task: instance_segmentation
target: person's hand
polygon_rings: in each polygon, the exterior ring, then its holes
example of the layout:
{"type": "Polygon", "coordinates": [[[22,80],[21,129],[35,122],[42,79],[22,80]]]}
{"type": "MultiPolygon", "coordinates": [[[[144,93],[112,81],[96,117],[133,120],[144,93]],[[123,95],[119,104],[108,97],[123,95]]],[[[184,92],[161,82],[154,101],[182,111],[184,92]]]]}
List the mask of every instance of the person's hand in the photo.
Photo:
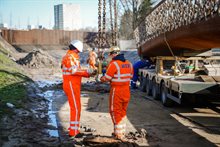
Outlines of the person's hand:
{"type": "Polygon", "coordinates": [[[89,75],[92,77],[96,75],[97,74],[97,70],[95,68],[92,73],[89,75]]]}
{"type": "Polygon", "coordinates": [[[88,67],[87,72],[89,75],[89,76],[93,73],[93,69],[91,68],[89,68],[88,67]]]}
{"type": "Polygon", "coordinates": [[[105,77],[106,76],[102,76],[100,79],[101,82],[106,82],[105,77]]]}
{"type": "Polygon", "coordinates": [[[95,75],[99,72],[98,71],[97,69],[94,69],[92,74],[95,75]]]}
{"type": "Polygon", "coordinates": [[[87,71],[90,77],[92,77],[96,75],[97,72],[98,71],[91,68],[88,68],[87,71]]]}

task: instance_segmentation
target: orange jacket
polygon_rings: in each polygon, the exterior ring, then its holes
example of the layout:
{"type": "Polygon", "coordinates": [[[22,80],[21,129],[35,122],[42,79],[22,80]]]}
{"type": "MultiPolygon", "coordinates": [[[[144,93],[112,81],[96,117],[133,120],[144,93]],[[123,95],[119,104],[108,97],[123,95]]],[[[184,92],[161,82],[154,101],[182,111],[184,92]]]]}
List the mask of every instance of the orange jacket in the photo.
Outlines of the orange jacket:
{"type": "Polygon", "coordinates": [[[96,61],[97,55],[94,51],[90,51],[89,54],[87,61],[87,63],[89,63],[91,65],[95,65],[96,61]]]}
{"type": "Polygon", "coordinates": [[[125,62],[118,60],[113,60],[109,63],[105,76],[100,80],[103,81],[110,81],[112,86],[117,85],[129,85],[130,83],[130,79],[132,78],[133,74],[133,68],[131,63],[127,60],[125,62]]]}
{"type": "Polygon", "coordinates": [[[81,82],[81,78],[84,77],[89,77],[89,75],[87,71],[82,69],[81,70],[79,58],[78,52],[77,54],[74,50],[68,50],[68,51],[64,57],[63,57],[62,61],[62,65],[63,81],[64,83],[69,81],[70,80],[74,82],[75,84],[79,84],[80,86],[81,82]]]}

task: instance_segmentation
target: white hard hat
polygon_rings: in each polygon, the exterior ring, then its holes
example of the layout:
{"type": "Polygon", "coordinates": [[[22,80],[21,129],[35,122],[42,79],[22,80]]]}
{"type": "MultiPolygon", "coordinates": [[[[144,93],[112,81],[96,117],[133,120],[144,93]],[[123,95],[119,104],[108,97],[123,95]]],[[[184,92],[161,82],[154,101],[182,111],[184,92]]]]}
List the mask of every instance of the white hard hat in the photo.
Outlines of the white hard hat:
{"type": "Polygon", "coordinates": [[[81,41],[77,40],[73,40],[73,42],[72,40],[70,44],[74,46],[79,52],[82,52],[83,50],[83,43],[81,41]]]}

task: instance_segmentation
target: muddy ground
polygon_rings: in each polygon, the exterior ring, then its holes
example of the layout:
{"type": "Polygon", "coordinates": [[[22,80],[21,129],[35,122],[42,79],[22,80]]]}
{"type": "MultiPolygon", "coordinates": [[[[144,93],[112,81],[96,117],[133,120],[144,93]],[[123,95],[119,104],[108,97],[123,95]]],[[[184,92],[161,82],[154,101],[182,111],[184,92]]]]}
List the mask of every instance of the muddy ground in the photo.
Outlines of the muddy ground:
{"type": "MultiPolygon", "coordinates": [[[[111,142],[113,143],[108,146],[135,146],[190,147],[203,147],[220,146],[220,116],[219,114],[220,106],[218,101],[214,107],[209,107],[205,105],[200,106],[176,105],[172,108],[164,108],[159,101],[153,100],[144,93],[139,90],[131,90],[131,100],[128,108],[127,119],[127,138],[130,143],[123,143],[117,145],[117,141],[111,139],[111,134],[113,131],[113,127],[110,116],[108,112],[108,85],[94,83],[94,78],[83,80],[81,96],[82,109],[81,118],[81,131],[84,135],[83,138],[75,139],[69,139],[67,130],[69,123],[69,108],[66,96],[64,94],[60,83],[62,79],[59,67],[49,68],[36,68],[24,67],[28,71],[30,76],[36,83],[29,86],[29,100],[27,103],[27,108],[23,110],[15,110],[16,114],[13,118],[4,118],[4,125],[8,127],[1,127],[1,138],[0,146],[6,147],[15,146],[101,146],[107,146],[106,142],[111,142]],[[101,145],[96,142],[105,142],[101,145]],[[97,139],[94,141],[94,136],[97,139]]],[[[58,63],[65,52],[64,50],[48,52],[56,59],[58,63]]]]}

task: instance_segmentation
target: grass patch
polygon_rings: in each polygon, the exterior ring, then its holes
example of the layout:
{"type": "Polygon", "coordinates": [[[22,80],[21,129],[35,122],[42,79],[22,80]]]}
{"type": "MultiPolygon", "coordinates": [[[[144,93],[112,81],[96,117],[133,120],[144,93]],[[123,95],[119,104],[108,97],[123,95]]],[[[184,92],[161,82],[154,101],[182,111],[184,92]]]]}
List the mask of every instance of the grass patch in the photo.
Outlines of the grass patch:
{"type": "Polygon", "coordinates": [[[8,51],[1,46],[1,43],[0,46],[0,52],[4,54],[4,55],[8,55],[10,53],[8,51]]]}
{"type": "Polygon", "coordinates": [[[12,113],[11,109],[6,106],[6,103],[11,103],[17,107],[17,108],[22,107],[24,103],[23,103],[27,96],[27,92],[24,83],[31,80],[27,77],[27,76],[23,74],[23,72],[16,63],[12,61],[3,53],[4,51],[4,49],[0,48],[1,52],[0,50],[0,117],[1,119],[3,115],[12,113]]]}

